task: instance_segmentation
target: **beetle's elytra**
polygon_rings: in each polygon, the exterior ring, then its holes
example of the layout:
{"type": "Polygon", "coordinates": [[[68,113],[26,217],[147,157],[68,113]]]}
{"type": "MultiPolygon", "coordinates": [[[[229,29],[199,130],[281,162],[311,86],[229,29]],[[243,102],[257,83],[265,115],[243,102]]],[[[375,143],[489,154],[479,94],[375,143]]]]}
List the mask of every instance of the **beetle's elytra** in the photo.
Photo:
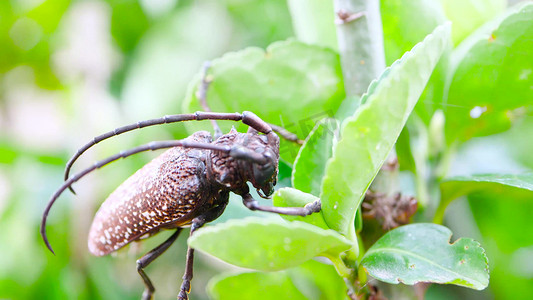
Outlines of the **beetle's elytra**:
{"type": "MultiPolygon", "coordinates": [[[[283,214],[305,216],[320,210],[320,202],[311,203],[304,207],[270,207],[260,206],[249,193],[248,182],[256,189],[261,197],[268,197],[273,193],[277,178],[279,154],[279,139],[271,126],[251,112],[228,113],[196,112],[198,113],[167,116],[162,118],[144,121],[118,128],[96,138],[79,150],[67,165],[65,182],[52,197],[43,215],[41,233],[48,248],[53,252],[46,235],[45,227],[48,214],[53,204],[60,194],[88,173],[116,160],[144,151],[171,148],[139,170],[118,187],[103,203],[95,216],[89,235],[88,245],[91,253],[98,256],[106,255],[146,235],[152,235],[163,229],[175,229],[175,233],[163,243],[142,257],[137,262],[137,269],[145,285],[145,290],[141,299],[151,299],[155,289],[153,285],[143,269],[166,250],[177,238],[183,227],[191,226],[190,234],[203,225],[221,215],[228,202],[229,192],[234,192],[242,197],[244,205],[252,210],[259,210],[283,214]],[[86,150],[100,141],[116,135],[142,127],[192,120],[224,120],[241,121],[249,126],[248,133],[239,133],[233,129],[228,133],[222,136],[215,121],[215,139],[206,131],[197,132],[183,140],[154,142],[122,152],[96,163],[90,167],[68,178],[68,173],[74,161],[86,150]]],[[[192,266],[194,249],[188,248],[186,263],[186,269],[178,296],[180,300],[188,299],[193,270],[192,266]]],[[[282,135],[295,140],[284,131],[277,131],[282,135]]]]}

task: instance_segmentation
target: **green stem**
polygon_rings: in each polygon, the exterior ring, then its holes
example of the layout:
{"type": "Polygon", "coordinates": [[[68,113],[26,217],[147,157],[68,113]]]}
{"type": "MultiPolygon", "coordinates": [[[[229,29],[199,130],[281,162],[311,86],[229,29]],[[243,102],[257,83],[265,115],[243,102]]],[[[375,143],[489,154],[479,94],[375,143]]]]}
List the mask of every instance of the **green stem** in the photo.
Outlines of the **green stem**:
{"type": "Polygon", "coordinates": [[[380,73],[385,69],[385,58],[383,44],[383,37],[381,19],[379,7],[379,0],[334,0],[334,9],[337,16],[337,36],[346,93],[346,97],[359,96],[365,93],[371,81],[377,78],[380,73]]]}
{"type": "Polygon", "coordinates": [[[325,254],[325,255],[333,264],[337,272],[341,277],[346,278],[350,280],[354,277],[354,269],[352,269],[345,265],[344,261],[338,256],[329,255],[325,254]]]}

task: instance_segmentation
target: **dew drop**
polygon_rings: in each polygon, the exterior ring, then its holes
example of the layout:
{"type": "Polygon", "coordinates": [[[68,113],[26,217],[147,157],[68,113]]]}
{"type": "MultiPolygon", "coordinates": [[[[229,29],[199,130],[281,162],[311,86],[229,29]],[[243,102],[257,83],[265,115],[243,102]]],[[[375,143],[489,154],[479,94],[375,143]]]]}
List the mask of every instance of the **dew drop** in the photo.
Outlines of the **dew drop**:
{"type": "Polygon", "coordinates": [[[335,209],[335,211],[338,207],[338,202],[335,202],[333,209],[335,209]]]}
{"type": "Polygon", "coordinates": [[[483,107],[477,106],[470,111],[470,117],[474,119],[476,119],[480,117],[483,113],[487,111],[487,107],[483,107]]]}

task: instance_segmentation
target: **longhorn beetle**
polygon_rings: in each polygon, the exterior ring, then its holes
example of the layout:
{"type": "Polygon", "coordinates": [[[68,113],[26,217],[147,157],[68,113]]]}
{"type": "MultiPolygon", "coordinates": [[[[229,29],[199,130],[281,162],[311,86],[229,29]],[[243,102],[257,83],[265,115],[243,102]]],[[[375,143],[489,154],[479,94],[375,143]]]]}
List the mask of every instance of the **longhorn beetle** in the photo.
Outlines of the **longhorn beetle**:
{"type": "MultiPolygon", "coordinates": [[[[190,226],[191,235],[201,226],[219,217],[227,205],[230,191],[240,195],[245,206],[250,209],[289,215],[307,215],[320,211],[320,202],[316,201],[303,207],[262,207],[250,194],[247,182],[251,183],[261,197],[266,198],[272,194],[277,180],[279,153],[279,139],[270,125],[251,112],[235,113],[213,113],[208,109],[205,97],[209,82],[206,75],[209,64],[205,65],[203,78],[197,95],[206,112],[173,115],[139,122],[118,128],[97,137],[76,152],[67,164],[65,172],[65,182],[52,196],[43,214],[41,229],[42,238],[49,250],[54,253],[46,234],[45,227],[48,214],[56,199],[68,188],[73,192],[71,185],[89,173],[114,161],[145,151],[170,148],[140,169],[119,186],[104,202],[96,214],[89,233],[88,246],[90,252],[97,256],[107,255],[140,238],[153,235],[163,229],[175,229],[174,233],[164,242],[137,260],[137,270],[146,286],[141,299],[152,299],[155,288],[143,269],[170,247],[184,227],[190,226]],[[215,131],[214,142],[209,132],[199,131],[182,140],[158,141],[124,151],[97,162],[92,166],[70,177],[69,172],[75,160],[92,146],[108,138],[143,127],[193,120],[211,120],[215,131]],[[246,133],[240,133],[233,129],[223,136],[215,120],[241,121],[250,127],[246,133]]],[[[193,263],[194,249],[188,247],[185,270],[182,283],[177,299],[187,300],[193,273],[193,263]]],[[[296,137],[281,128],[274,127],[280,135],[292,141],[298,141],[296,137]]]]}

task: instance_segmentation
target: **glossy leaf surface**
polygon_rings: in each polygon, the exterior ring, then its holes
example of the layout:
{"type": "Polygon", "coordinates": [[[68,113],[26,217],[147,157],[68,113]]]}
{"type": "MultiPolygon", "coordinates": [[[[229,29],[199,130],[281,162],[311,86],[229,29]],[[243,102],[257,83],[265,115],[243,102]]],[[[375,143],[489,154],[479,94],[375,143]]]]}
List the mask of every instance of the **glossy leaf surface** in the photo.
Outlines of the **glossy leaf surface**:
{"type": "Polygon", "coordinates": [[[467,176],[460,176],[448,178],[440,184],[441,194],[441,201],[435,217],[435,222],[442,222],[445,209],[449,203],[459,197],[477,192],[496,192],[508,188],[514,188],[523,189],[530,192],[533,197],[533,173],[515,175],[511,174],[490,174],[467,176]]]}
{"type": "MultiPolygon", "coordinates": [[[[223,112],[241,112],[246,110],[254,112],[265,121],[282,126],[304,139],[319,120],[334,114],[344,97],[344,92],[338,54],[332,51],[321,47],[308,45],[294,41],[273,43],[265,50],[258,48],[248,48],[239,52],[229,53],[213,61],[208,73],[211,83],[207,93],[207,101],[212,111],[223,112]]],[[[202,110],[196,95],[198,79],[190,87],[183,105],[183,111],[190,112],[202,110]]],[[[297,148],[288,143],[281,146],[280,155],[291,162],[297,154],[297,148]]],[[[204,124],[199,123],[187,124],[193,132],[201,129],[212,130],[208,122],[204,124]]],[[[219,122],[224,132],[239,124],[234,122],[219,122]]],[[[246,130],[247,126],[242,125],[242,131],[246,130]]]]}
{"type": "Polygon", "coordinates": [[[480,32],[470,37],[454,51],[452,59],[455,72],[449,88],[448,99],[449,108],[445,111],[446,117],[446,131],[448,142],[463,141],[476,136],[483,136],[503,131],[509,128],[513,120],[533,110],[533,88],[533,58],[533,49],[532,42],[533,36],[533,3],[526,3],[508,14],[504,19],[499,22],[489,24],[480,32]]]}
{"type": "MultiPolygon", "coordinates": [[[[319,200],[319,198],[308,193],[303,192],[297,189],[291,188],[281,188],[275,192],[273,198],[273,202],[274,206],[283,207],[302,207],[309,203],[319,200]]],[[[300,221],[308,223],[319,227],[325,229],[330,229],[327,225],[324,220],[321,212],[315,213],[305,217],[298,216],[294,216],[280,215],[283,219],[290,221],[300,221]]]]}
{"type": "Polygon", "coordinates": [[[189,238],[189,245],[196,249],[214,256],[222,260],[237,266],[264,271],[274,271],[296,266],[316,256],[323,254],[337,256],[350,247],[351,243],[338,233],[332,230],[327,230],[302,222],[289,222],[276,218],[258,218],[253,217],[240,220],[234,220],[201,229],[189,238]]]}
{"type": "Polygon", "coordinates": [[[344,121],[341,131],[341,140],[337,143],[333,157],[327,162],[326,173],[322,186],[321,198],[324,217],[328,226],[354,239],[353,225],[356,211],[365,192],[384,162],[396,141],[410,114],[448,42],[450,24],[439,27],[430,35],[386,71],[386,75],[378,80],[373,93],[368,96],[368,100],[356,111],[354,115],[344,121]]]}
{"type": "Polygon", "coordinates": [[[450,244],[452,233],[448,228],[439,225],[419,223],[400,227],[390,231],[379,239],[366,253],[361,262],[362,267],[373,277],[384,282],[395,284],[402,283],[412,285],[421,282],[431,282],[445,284],[453,284],[478,289],[484,289],[488,284],[488,262],[485,252],[478,242],[468,238],[462,238],[450,244]]]}
{"type": "Polygon", "coordinates": [[[306,139],[304,144],[300,149],[294,164],[292,176],[292,185],[299,190],[319,196],[321,188],[322,179],[324,175],[327,161],[332,156],[334,143],[335,143],[338,126],[335,120],[331,119],[326,119],[318,123],[306,139]]]}

